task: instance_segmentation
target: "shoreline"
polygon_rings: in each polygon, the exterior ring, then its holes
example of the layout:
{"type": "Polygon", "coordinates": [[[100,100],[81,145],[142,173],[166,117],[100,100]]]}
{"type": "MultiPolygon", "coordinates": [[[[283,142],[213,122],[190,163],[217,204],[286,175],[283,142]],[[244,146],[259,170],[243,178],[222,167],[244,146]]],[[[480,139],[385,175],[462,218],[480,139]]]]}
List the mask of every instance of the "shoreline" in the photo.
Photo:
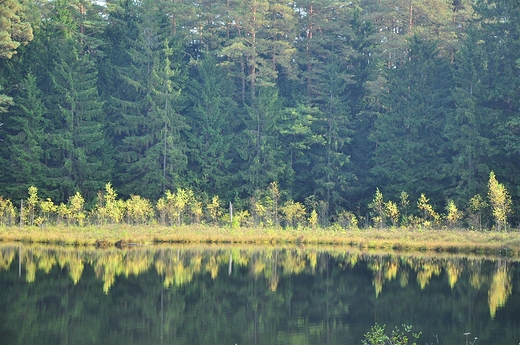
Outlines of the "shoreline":
{"type": "Polygon", "coordinates": [[[0,242],[15,242],[80,246],[113,247],[120,247],[161,244],[220,244],[291,245],[345,246],[366,249],[406,251],[492,254],[519,257],[520,253],[520,231],[480,231],[461,229],[420,229],[398,228],[370,229],[306,228],[295,229],[273,228],[244,228],[218,227],[206,225],[188,225],[169,227],[153,225],[147,226],[106,225],[108,226],[71,227],[62,226],[44,227],[0,227],[0,242]]]}

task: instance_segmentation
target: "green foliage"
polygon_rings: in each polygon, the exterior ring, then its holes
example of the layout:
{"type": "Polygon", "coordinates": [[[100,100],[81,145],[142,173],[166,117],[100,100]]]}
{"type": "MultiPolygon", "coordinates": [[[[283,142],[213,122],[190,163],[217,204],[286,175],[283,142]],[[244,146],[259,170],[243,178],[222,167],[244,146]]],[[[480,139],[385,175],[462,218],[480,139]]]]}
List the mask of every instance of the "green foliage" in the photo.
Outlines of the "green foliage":
{"type": "Polygon", "coordinates": [[[25,1],[11,0],[6,0],[1,3],[0,12],[2,15],[2,20],[0,23],[0,58],[9,59],[16,53],[16,49],[26,44],[33,39],[33,30],[30,23],[26,20],[28,8],[25,5],[25,1]]]}
{"type": "Polygon", "coordinates": [[[386,334],[385,325],[381,326],[377,324],[371,327],[371,330],[364,335],[364,339],[362,341],[362,345],[405,345],[410,344],[410,341],[412,341],[411,345],[415,345],[417,344],[415,340],[419,339],[421,333],[412,333],[411,330],[412,327],[408,325],[402,325],[402,329],[397,327],[392,330],[391,334],[386,334]]]}
{"type": "MultiPolygon", "coordinates": [[[[397,211],[393,201],[383,202],[377,211],[368,207],[375,185],[393,199],[404,189],[414,196],[425,192],[434,205],[450,214],[448,199],[459,205],[485,189],[489,172],[494,169],[508,187],[512,203],[520,199],[520,181],[515,163],[520,159],[520,101],[516,93],[520,86],[519,16],[514,3],[501,0],[431,0],[355,1],[351,3],[303,0],[297,4],[263,0],[216,3],[160,0],[129,1],[115,0],[103,6],[94,1],[60,0],[43,2],[7,0],[1,4],[0,43],[0,193],[15,201],[25,197],[28,186],[38,186],[38,192],[58,204],[65,203],[78,191],[91,201],[109,180],[125,200],[138,194],[147,200],[159,200],[166,192],[189,187],[202,195],[219,195],[222,203],[232,201],[242,205],[253,199],[249,210],[255,223],[276,227],[280,224],[278,203],[291,200],[317,212],[319,225],[326,226],[345,210],[354,213],[363,227],[372,214],[375,226],[419,223],[415,209],[402,199],[397,211]],[[280,198],[268,193],[270,181],[277,181],[280,198]],[[315,198],[312,206],[303,202],[309,197],[315,198]]],[[[101,195],[91,217],[101,223],[142,222],[141,216],[128,214],[122,199],[109,211],[101,195]]],[[[166,198],[157,205],[163,223],[194,223],[206,217],[199,197],[180,213],[166,210],[166,198]]],[[[54,213],[27,212],[27,222],[53,222],[54,213]]],[[[482,227],[481,211],[468,213],[467,225],[482,227]]],[[[506,227],[507,220],[494,218],[497,227],[506,227]]],[[[206,218],[214,223],[221,216],[208,214],[206,218]]],[[[430,223],[440,220],[428,211],[430,223]]]]}
{"type": "Polygon", "coordinates": [[[470,199],[468,204],[470,215],[469,224],[481,230],[482,228],[482,213],[484,209],[488,207],[488,205],[485,201],[480,194],[476,194],[470,199]]]}
{"type": "Polygon", "coordinates": [[[358,229],[358,220],[356,216],[356,215],[349,211],[343,210],[337,217],[337,223],[342,227],[348,229],[358,229]]]}

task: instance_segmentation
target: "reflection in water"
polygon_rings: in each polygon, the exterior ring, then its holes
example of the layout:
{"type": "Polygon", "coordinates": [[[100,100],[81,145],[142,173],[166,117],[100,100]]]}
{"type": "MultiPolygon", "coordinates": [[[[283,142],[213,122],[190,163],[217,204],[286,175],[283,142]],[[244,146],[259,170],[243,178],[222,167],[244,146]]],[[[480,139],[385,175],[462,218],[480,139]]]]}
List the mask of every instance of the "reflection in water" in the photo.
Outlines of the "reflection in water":
{"type": "Polygon", "coordinates": [[[412,324],[415,331],[423,331],[425,342],[435,335],[446,340],[440,344],[463,343],[462,334],[467,331],[479,336],[480,342],[520,343],[520,307],[518,262],[502,258],[488,259],[453,256],[431,256],[424,254],[369,253],[342,249],[231,247],[143,247],[103,250],[50,246],[16,246],[5,244],[0,246],[0,306],[6,313],[0,317],[0,339],[9,339],[9,344],[81,344],[85,343],[136,344],[359,344],[363,334],[375,323],[391,325],[412,324]]]}

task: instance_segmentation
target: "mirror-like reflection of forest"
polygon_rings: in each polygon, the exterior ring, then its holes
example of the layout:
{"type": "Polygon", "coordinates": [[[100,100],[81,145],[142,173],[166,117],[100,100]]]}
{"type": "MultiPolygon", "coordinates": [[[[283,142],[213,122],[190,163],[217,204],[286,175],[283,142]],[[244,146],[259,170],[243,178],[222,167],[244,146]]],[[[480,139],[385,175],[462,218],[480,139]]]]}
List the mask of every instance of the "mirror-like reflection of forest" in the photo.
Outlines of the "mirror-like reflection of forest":
{"type": "Polygon", "coordinates": [[[495,344],[516,344],[520,342],[520,282],[519,263],[513,259],[453,256],[422,253],[372,253],[351,251],[345,248],[261,247],[201,247],[183,246],[104,249],[0,244],[0,344],[360,344],[362,337],[374,323],[385,324],[389,327],[411,324],[414,331],[422,331],[421,343],[437,343],[436,335],[441,345],[465,343],[463,333],[469,332],[478,337],[478,343],[495,344]]]}

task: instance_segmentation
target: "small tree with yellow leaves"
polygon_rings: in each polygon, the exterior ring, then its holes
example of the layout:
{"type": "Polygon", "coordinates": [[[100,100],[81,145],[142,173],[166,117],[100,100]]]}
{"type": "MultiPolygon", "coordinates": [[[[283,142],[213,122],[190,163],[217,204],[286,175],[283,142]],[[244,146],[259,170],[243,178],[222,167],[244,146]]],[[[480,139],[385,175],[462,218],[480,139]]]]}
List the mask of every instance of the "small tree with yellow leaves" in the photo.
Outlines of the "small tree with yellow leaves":
{"type": "Polygon", "coordinates": [[[218,196],[214,196],[211,201],[211,202],[206,205],[206,209],[208,210],[209,214],[210,221],[212,224],[216,224],[221,216],[222,214],[222,210],[220,205],[220,201],[218,196]]]}
{"type": "Polygon", "coordinates": [[[410,203],[408,192],[402,191],[400,195],[400,204],[399,202],[401,216],[402,220],[401,221],[403,226],[409,226],[410,224],[409,213],[408,215],[410,203]]]}
{"type": "Polygon", "coordinates": [[[76,194],[69,198],[69,202],[67,208],[68,208],[67,217],[68,215],[69,224],[74,224],[82,226],[84,224],[84,220],[86,216],[84,208],[84,199],[80,193],[76,191],[76,194]]]}
{"type": "Polygon", "coordinates": [[[440,216],[433,208],[429,203],[429,199],[426,197],[424,193],[423,192],[418,200],[417,205],[417,206],[420,212],[422,213],[423,225],[427,226],[431,226],[433,221],[433,223],[438,223],[440,219],[440,216]]]}
{"type": "Polygon", "coordinates": [[[400,215],[398,207],[396,202],[391,201],[389,201],[384,204],[385,208],[384,212],[388,219],[389,218],[391,222],[393,227],[397,226],[399,223],[399,219],[400,215]]]}
{"type": "Polygon", "coordinates": [[[289,227],[297,228],[305,219],[306,211],[304,205],[298,202],[294,202],[293,200],[288,200],[290,201],[285,202],[281,209],[282,214],[284,215],[284,219],[286,223],[289,227]]]}
{"type": "Polygon", "coordinates": [[[469,223],[474,226],[480,230],[482,230],[482,213],[484,209],[488,207],[488,205],[485,201],[480,194],[477,194],[471,198],[468,205],[469,207],[469,223]]]}
{"type": "MultiPolygon", "coordinates": [[[[183,216],[188,206],[195,202],[194,194],[192,190],[179,188],[176,193],[172,193],[170,190],[166,190],[164,196],[157,201],[156,207],[159,213],[161,219],[161,223],[165,225],[168,224],[172,225],[175,223],[180,226],[183,221],[183,216]]],[[[202,210],[201,205],[197,205],[196,213],[200,215],[202,210]]],[[[189,210],[193,212],[193,209],[189,210]]]]}
{"type": "Polygon", "coordinates": [[[12,204],[11,200],[3,198],[4,197],[0,196],[0,225],[5,226],[13,225],[16,221],[16,211],[13,204],[12,204]]]}
{"type": "Polygon", "coordinates": [[[126,203],[122,200],[118,200],[116,192],[109,181],[105,186],[105,193],[100,192],[98,193],[96,209],[95,209],[94,213],[96,217],[101,224],[111,223],[112,224],[119,224],[123,219],[125,212],[126,203]]]}
{"type": "Polygon", "coordinates": [[[493,216],[495,220],[496,229],[499,231],[506,228],[507,224],[507,220],[512,210],[511,207],[512,203],[511,198],[504,185],[498,182],[493,171],[490,174],[488,185],[488,196],[489,202],[491,206],[493,216]]]}
{"type": "Polygon", "coordinates": [[[457,207],[454,201],[452,200],[448,200],[448,202],[446,206],[446,216],[445,216],[448,226],[449,226],[453,228],[458,226],[463,216],[463,213],[457,207]]]}
{"type": "Polygon", "coordinates": [[[369,205],[369,208],[372,209],[372,220],[375,226],[379,228],[383,228],[385,221],[385,204],[383,198],[383,196],[379,189],[380,188],[376,188],[376,192],[372,201],[369,205]]]}
{"type": "Polygon", "coordinates": [[[139,224],[148,224],[153,219],[154,215],[154,211],[151,203],[149,200],[138,195],[131,195],[130,199],[127,200],[125,208],[126,209],[127,223],[132,225],[139,224]]]}
{"type": "Polygon", "coordinates": [[[39,206],[42,214],[42,218],[47,222],[51,222],[51,217],[55,217],[56,211],[57,213],[58,206],[54,204],[54,202],[49,198],[45,199],[47,200],[41,200],[39,206]]]}
{"type": "Polygon", "coordinates": [[[28,188],[28,192],[29,196],[26,203],[26,208],[27,206],[26,212],[23,212],[28,216],[27,221],[30,226],[34,225],[34,221],[36,216],[36,208],[39,202],[38,194],[38,190],[36,186],[31,186],[28,188]]]}
{"type": "Polygon", "coordinates": [[[310,214],[308,220],[309,225],[313,230],[317,229],[319,222],[319,217],[317,212],[316,209],[313,209],[310,214]]]}

